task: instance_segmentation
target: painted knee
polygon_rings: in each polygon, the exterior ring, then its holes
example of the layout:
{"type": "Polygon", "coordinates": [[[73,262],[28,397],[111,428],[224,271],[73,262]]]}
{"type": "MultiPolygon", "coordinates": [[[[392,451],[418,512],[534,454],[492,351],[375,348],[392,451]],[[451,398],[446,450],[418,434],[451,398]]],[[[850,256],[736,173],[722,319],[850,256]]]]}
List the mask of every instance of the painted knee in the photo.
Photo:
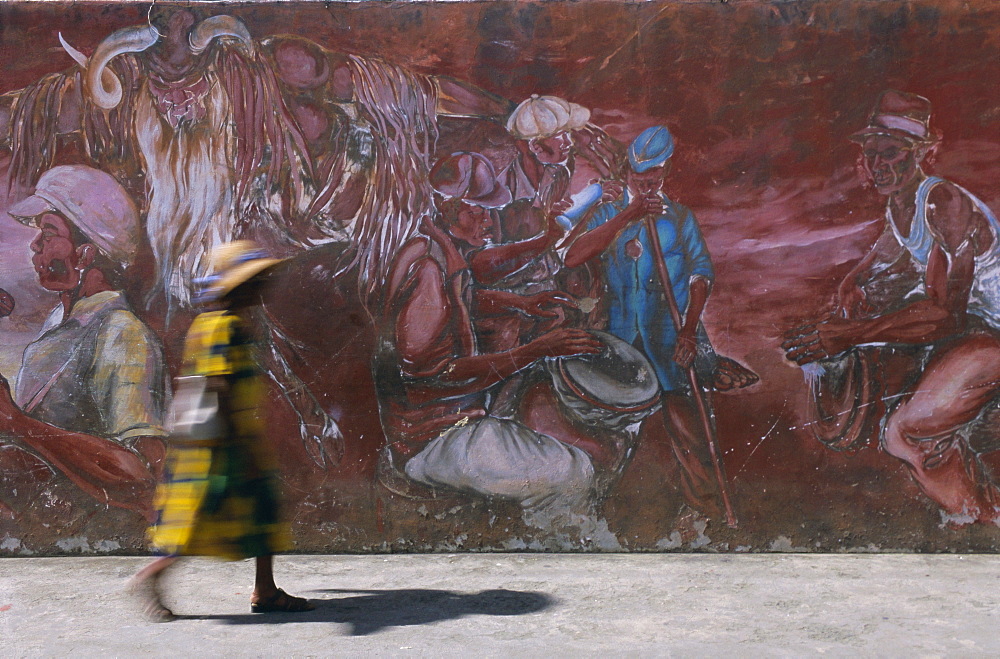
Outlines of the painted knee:
{"type": "Polygon", "coordinates": [[[904,414],[894,414],[887,422],[883,443],[886,452],[905,462],[912,468],[924,471],[932,470],[949,460],[958,448],[959,437],[955,429],[933,433],[926,426],[904,414]]]}

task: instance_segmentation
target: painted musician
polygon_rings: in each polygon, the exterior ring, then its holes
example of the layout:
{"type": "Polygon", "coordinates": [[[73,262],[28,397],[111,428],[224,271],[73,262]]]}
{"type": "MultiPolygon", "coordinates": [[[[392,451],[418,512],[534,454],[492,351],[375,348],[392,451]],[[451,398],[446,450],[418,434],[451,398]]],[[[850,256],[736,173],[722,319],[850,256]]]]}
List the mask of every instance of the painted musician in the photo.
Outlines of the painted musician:
{"type": "Polygon", "coordinates": [[[148,327],[135,316],[120,289],[122,272],[135,259],[139,233],[138,212],[131,198],[113,177],[87,166],[58,166],[41,175],[34,194],[12,207],[8,213],[22,223],[37,228],[37,237],[31,242],[32,260],[40,285],[60,298],[35,340],[25,350],[14,393],[0,375],[0,446],[9,461],[19,450],[35,456],[76,485],[72,494],[53,482],[41,494],[56,509],[74,504],[80,492],[102,504],[150,514],[152,491],[164,452],[162,424],[166,379],[159,342],[148,327]]]}
{"type": "Polygon", "coordinates": [[[472,294],[468,255],[485,245],[493,222],[491,210],[510,202],[510,192],[499,182],[489,161],[476,153],[457,153],[435,164],[430,177],[437,193],[437,217],[424,219],[421,235],[406,243],[395,260],[387,285],[387,324],[375,359],[382,421],[390,443],[386,455],[397,472],[422,485],[513,501],[522,505],[526,524],[549,529],[553,524],[568,525],[590,514],[595,478],[594,467],[587,453],[511,419],[492,416],[487,412],[487,390],[544,357],[596,353],[602,345],[586,332],[569,328],[551,331],[530,342],[499,353],[479,352],[470,308],[472,294]]]}
{"type": "Polygon", "coordinates": [[[976,453],[970,448],[968,426],[995,397],[1000,386],[1000,230],[996,217],[984,203],[955,183],[924,173],[921,163],[939,138],[930,131],[931,104],[926,98],[889,89],[879,97],[866,127],[850,137],[861,145],[865,171],[879,193],[887,198],[885,229],[871,250],[848,274],[839,288],[838,313],[790,332],[784,345],[789,359],[801,365],[828,360],[865,344],[893,344],[926,347],[930,353],[923,371],[885,420],[882,447],[904,463],[921,490],[939,505],[946,523],[960,525],[978,521],[1000,523],[1000,492],[976,453]],[[866,299],[866,290],[894,266],[908,262],[920,275],[919,285],[883,310],[873,308],[866,299]]]}
{"type": "Polygon", "coordinates": [[[591,113],[586,108],[558,97],[533,95],[517,106],[507,120],[507,130],[516,140],[517,156],[501,175],[512,194],[512,201],[500,209],[494,232],[495,242],[471,254],[470,267],[478,289],[475,306],[477,336],[486,350],[498,352],[508,350],[564,322],[566,310],[576,308],[571,299],[557,290],[556,278],[563,265],[554,247],[566,232],[556,221],[556,216],[570,206],[567,195],[573,172],[573,133],[586,127],[591,113]]]}
{"type": "Polygon", "coordinates": [[[614,199],[602,204],[587,222],[586,231],[574,241],[564,256],[567,267],[574,267],[601,256],[609,298],[609,332],[642,350],[653,364],[662,390],[663,416],[673,453],[681,466],[684,501],[702,515],[717,516],[719,512],[707,439],[688,388],[686,370],[693,364],[697,353],[699,324],[714,278],[710,255],[692,212],[669,198],[661,191],[674,149],[673,137],[665,126],[654,126],[643,131],[628,148],[629,169],[626,174],[626,188],[614,199]],[[675,328],[666,308],[660,282],[657,277],[656,258],[665,259],[677,305],[684,315],[683,327],[675,328]],[[654,214],[663,254],[656,254],[651,244],[644,219],[654,214]]]}

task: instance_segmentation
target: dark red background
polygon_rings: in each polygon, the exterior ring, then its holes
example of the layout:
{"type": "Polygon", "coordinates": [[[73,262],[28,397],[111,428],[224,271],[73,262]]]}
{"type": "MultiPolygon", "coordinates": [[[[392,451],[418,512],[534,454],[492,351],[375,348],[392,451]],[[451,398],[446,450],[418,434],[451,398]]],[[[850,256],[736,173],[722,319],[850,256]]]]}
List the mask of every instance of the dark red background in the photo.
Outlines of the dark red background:
{"type": "MultiPolygon", "coordinates": [[[[206,11],[241,16],[256,38],[285,32],[308,37],[331,49],[384,58],[423,72],[453,75],[518,102],[533,93],[558,95],[591,108],[593,121],[624,142],[652,123],[667,123],[678,141],[669,194],[695,211],[713,255],[718,277],[705,322],[720,351],[746,361],[764,380],[750,391],[716,397],[720,438],[743,525],[735,532],[714,523],[707,532],[716,547],[843,549],[851,547],[913,550],[992,549],[997,544],[989,529],[943,530],[936,508],[919,494],[900,464],[873,446],[854,456],[831,453],[802,431],[805,387],[798,369],[783,361],[778,345],[783,331],[824,308],[841,277],[877,234],[883,201],[866,183],[857,165],[858,151],[846,136],[863,125],[878,93],[890,87],[924,95],[934,103],[933,126],[945,137],[929,171],[954,179],[1000,210],[997,187],[1000,146],[1000,9],[992,0],[771,2],[720,2],[316,3],[196,3],[206,11]]],[[[350,447],[346,465],[325,475],[304,468],[291,444],[286,455],[293,498],[299,502],[296,527],[303,547],[356,550],[392,546],[425,547],[461,535],[462,523],[445,528],[416,516],[393,527],[378,489],[371,484],[372,459],[382,440],[362,340],[371,334],[362,316],[345,315],[327,341],[331,350],[358,350],[357,360],[330,372],[321,356],[315,356],[315,386],[336,402],[350,447]],[[395,542],[429,523],[424,544],[395,542]]],[[[143,22],[147,4],[5,4],[0,9],[0,90],[13,90],[72,63],[58,46],[57,31],[85,53],[117,27],[143,22]]],[[[646,442],[606,512],[626,546],[650,549],[669,534],[679,501],[668,483],[677,478],[662,442],[646,442]]],[[[301,302],[314,313],[298,320],[309,325],[338,307],[328,291],[309,290],[301,302]]],[[[470,513],[467,528],[483,530],[483,521],[470,513]]]]}

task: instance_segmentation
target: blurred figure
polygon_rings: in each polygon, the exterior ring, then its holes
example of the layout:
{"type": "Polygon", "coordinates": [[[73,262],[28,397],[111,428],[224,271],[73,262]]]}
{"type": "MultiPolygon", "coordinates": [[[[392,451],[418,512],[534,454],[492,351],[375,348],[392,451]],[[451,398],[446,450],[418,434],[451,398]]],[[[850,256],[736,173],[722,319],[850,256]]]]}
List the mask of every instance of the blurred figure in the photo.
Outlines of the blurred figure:
{"type": "Polygon", "coordinates": [[[151,621],[171,621],[175,615],[161,602],[158,585],[163,573],[184,555],[207,555],[233,560],[256,557],[256,579],[251,601],[251,612],[300,612],[314,609],[306,599],[290,596],[273,583],[273,554],[289,547],[288,529],[279,520],[275,459],[266,440],[260,409],[263,391],[254,357],[254,342],[247,319],[248,312],[260,304],[268,273],[278,262],[249,241],[238,241],[217,247],[212,257],[212,275],[206,278],[201,300],[215,308],[198,315],[190,329],[185,343],[184,375],[207,377],[206,391],[216,393],[221,430],[208,439],[179,438],[170,445],[165,471],[165,482],[157,491],[158,522],[149,531],[151,543],[163,555],[136,575],[132,588],[143,599],[144,613],[151,621]]]}

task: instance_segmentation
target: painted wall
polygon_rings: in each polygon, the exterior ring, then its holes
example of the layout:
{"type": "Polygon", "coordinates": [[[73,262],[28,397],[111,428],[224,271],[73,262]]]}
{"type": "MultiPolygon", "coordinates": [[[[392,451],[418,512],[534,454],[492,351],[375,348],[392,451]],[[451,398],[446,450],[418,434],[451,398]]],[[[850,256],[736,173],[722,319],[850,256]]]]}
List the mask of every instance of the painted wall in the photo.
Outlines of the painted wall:
{"type": "Polygon", "coordinates": [[[731,2],[225,4],[163,5],[149,20],[146,5],[4,3],[0,16],[0,119],[4,197],[0,236],[0,369],[13,395],[0,389],[0,553],[140,551],[163,448],[164,383],[178,371],[183,334],[194,313],[188,296],[215,243],[249,236],[290,261],[259,322],[269,381],[268,427],[279,450],[288,515],[302,551],[544,550],[979,551],[997,547],[992,415],[1000,365],[994,278],[1000,109],[992,83],[1000,74],[1000,10],[990,1],[731,2]],[[30,197],[69,179],[43,173],[61,165],[86,165],[115,178],[89,186],[83,209],[59,209],[79,226],[54,237],[8,216],[30,197]],[[82,337],[110,304],[128,316],[115,341],[82,337]],[[558,218],[596,180],[607,204],[582,217],[558,218]],[[667,127],[676,148],[662,170],[663,133],[627,158],[632,140],[654,125],[667,127]],[[94,75],[114,31],[132,26],[131,49],[94,75]],[[677,339],[658,265],[665,264],[684,329],[677,339]],[[230,15],[223,36],[203,45],[214,15],[230,15]],[[663,261],[644,230],[655,218],[663,261]],[[886,227],[886,203],[893,207],[899,238],[886,227]],[[621,217],[638,196],[643,209],[621,217]],[[699,292],[711,291],[699,319],[699,292]]]}

